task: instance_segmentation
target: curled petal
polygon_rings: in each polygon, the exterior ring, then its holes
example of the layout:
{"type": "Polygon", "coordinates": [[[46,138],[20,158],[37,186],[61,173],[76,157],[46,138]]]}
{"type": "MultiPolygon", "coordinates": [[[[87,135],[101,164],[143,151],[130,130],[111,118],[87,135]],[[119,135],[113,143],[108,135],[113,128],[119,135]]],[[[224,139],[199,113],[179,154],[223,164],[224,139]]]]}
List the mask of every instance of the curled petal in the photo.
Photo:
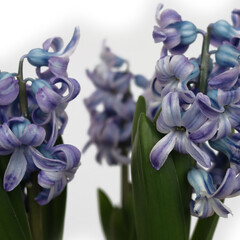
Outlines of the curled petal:
{"type": "Polygon", "coordinates": [[[216,198],[220,199],[223,199],[229,196],[233,191],[235,187],[235,182],[236,174],[234,170],[230,168],[229,168],[226,173],[224,178],[221,184],[215,193],[214,193],[210,196],[216,198]]]}
{"type": "Polygon", "coordinates": [[[45,132],[44,128],[41,127],[34,124],[30,124],[26,126],[22,135],[19,139],[20,140],[22,144],[26,145],[30,145],[35,147],[41,145],[45,138],[46,133],[45,132]]]}
{"type": "Polygon", "coordinates": [[[207,172],[201,169],[193,169],[189,171],[187,177],[188,181],[194,189],[196,193],[197,197],[198,198],[203,197],[205,197],[200,194],[203,194],[205,192],[209,195],[213,194],[215,191],[216,190],[213,184],[213,182],[210,174],[207,172]]]}
{"type": "Polygon", "coordinates": [[[231,128],[231,124],[228,118],[228,116],[225,112],[223,115],[222,113],[219,117],[218,130],[216,136],[214,136],[213,140],[215,140],[223,138],[230,135],[232,130],[231,128]]]}
{"type": "Polygon", "coordinates": [[[215,89],[229,90],[230,89],[235,85],[238,79],[239,71],[239,67],[237,64],[237,66],[218,75],[212,78],[209,82],[209,86],[215,89]]]}
{"type": "Polygon", "coordinates": [[[194,66],[185,56],[181,55],[176,55],[172,57],[170,63],[170,68],[171,72],[173,72],[176,77],[177,78],[181,81],[183,81],[193,72],[194,68],[194,66]]]}
{"type": "Polygon", "coordinates": [[[121,164],[125,164],[125,165],[129,164],[131,160],[130,159],[129,157],[125,156],[123,156],[120,152],[120,151],[113,149],[111,151],[112,158],[113,157],[117,163],[121,164]]]}
{"type": "MultiPolygon", "coordinates": [[[[157,18],[159,25],[163,28],[165,28],[171,24],[172,24],[182,21],[181,17],[175,10],[169,9],[165,9],[161,14],[159,18],[159,21],[157,18]]],[[[158,8],[157,11],[158,11],[162,8],[158,8]]]]}
{"type": "Polygon", "coordinates": [[[214,119],[218,117],[224,110],[225,109],[221,109],[219,110],[211,106],[211,102],[208,96],[205,95],[201,93],[198,93],[196,100],[198,104],[198,106],[204,115],[210,119],[214,119]]]}
{"type": "Polygon", "coordinates": [[[23,177],[26,171],[27,167],[27,161],[24,154],[24,148],[20,147],[19,147],[15,149],[11,157],[4,175],[4,183],[3,183],[5,191],[10,191],[12,190],[19,184],[23,177]]]}
{"type": "Polygon", "coordinates": [[[51,73],[56,76],[65,76],[68,74],[66,74],[69,61],[69,59],[68,57],[56,56],[51,56],[48,61],[48,66],[51,73]]]}
{"type": "Polygon", "coordinates": [[[17,97],[19,92],[19,88],[18,81],[8,73],[3,72],[1,73],[0,74],[0,106],[11,104],[17,97]]]}
{"type": "Polygon", "coordinates": [[[45,51],[49,51],[50,48],[52,48],[54,52],[58,52],[62,49],[63,45],[63,41],[62,39],[58,37],[53,37],[55,38],[50,38],[46,40],[43,44],[43,48],[45,51]]]}
{"type": "Polygon", "coordinates": [[[66,163],[64,160],[56,159],[48,157],[43,156],[37,149],[32,148],[31,150],[32,154],[33,160],[35,164],[39,169],[47,171],[61,171],[66,168],[66,163]]]}
{"type": "Polygon", "coordinates": [[[154,26],[154,29],[152,35],[155,43],[157,43],[165,41],[167,37],[165,33],[161,30],[162,29],[157,26],[154,26]]]}
{"type": "Polygon", "coordinates": [[[157,170],[158,170],[162,167],[171,151],[172,151],[175,145],[176,141],[176,133],[174,132],[170,132],[160,140],[157,142],[153,148],[150,153],[150,160],[153,167],[157,170]]]}
{"type": "Polygon", "coordinates": [[[52,153],[53,154],[59,157],[59,159],[63,160],[67,163],[66,164],[65,170],[69,170],[78,166],[79,166],[80,162],[81,154],[79,150],[75,147],[71,145],[67,144],[59,144],[53,148],[52,153]]]}
{"type": "Polygon", "coordinates": [[[56,93],[51,89],[47,87],[43,87],[38,90],[36,94],[36,99],[38,104],[40,108],[43,112],[48,113],[53,110],[53,109],[57,107],[57,105],[61,103],[62,99],[62,97],[58,94],[56,93]]]}
{"type": "Polygon", "coordinates": [[[239,29],[240,27],[240,10],[238,9],[234,9],[232,12],[232,17],[231,15],[233,23],[235,28],[239,29]]]}
{"type": "Polygon", "coordinates": [[[9,153],[11,152],[17,147],[21,145],[21,143],[18,139],[13,133],[7,124],[8,123],[4,123],[1,127],[0,125],[0,145],[1,151],[10,151],[9,153]]]}
{"type": "Polygon", "coordinates": [[[75,50],[78,44],[80,37],[80,31],[79,27],[75,27],[75,28],[72,38],[64,50],[63,54],[61,55],[65,57],[67,56],[68,58],[75,50]]]}

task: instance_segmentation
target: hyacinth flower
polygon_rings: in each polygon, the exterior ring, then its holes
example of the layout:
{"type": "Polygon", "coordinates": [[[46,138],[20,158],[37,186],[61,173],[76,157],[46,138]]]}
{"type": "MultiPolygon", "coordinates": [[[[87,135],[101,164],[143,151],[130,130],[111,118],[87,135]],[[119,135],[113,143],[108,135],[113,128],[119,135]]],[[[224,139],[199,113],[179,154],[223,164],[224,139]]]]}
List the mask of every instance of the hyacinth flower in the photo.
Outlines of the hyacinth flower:
{"type": "Polygon", "coordinates": [[[0,106],[3,106],[11,104],[17,97],[18,96],[19,88],[17,79],[15,78],[13,74],[6,72],[0,72],[0,106]]]}
{"type": "Polygon", "coordinates": [[[158,170],[160,169],[166,160],[170,152],[174,149],[181,153],[187,153],[191,155],[199,164],[205,167],[210,167],[211,163],[210,159],[207,153],[206,153],[197,146],[196,143],[204,142],[212,138],[216,132],[216,122],[206,121],[207,120],[206,116],[202,113],[198,104],[198,99],[202,96],[200,95],[197,96],[195,101],[192,106],[185,111],[181,111],[181,109],[177,92],[170,92],[165,97],[162,102],[162,110],[157,120],[157,129],[159,132],[167,134],[155,145],[151,151],[150,156],[150,160],[154,168],[158,170]],[[192,139],[194,135],[194,142],[192,139]]]}
{"type": "Polygon", "coordinates": [[[155,17],[157,22],[159,26],[154,26],[153,35],[154,40],[156,43],[163,42],[165,48],[173,54],[181,54],[185,52],[188,48],[190,44],[194,42],[196,38],[199,31],[194,24],[188,21],[183,21],[180,15],[176,11],[171,9],[167,9],[161,12],[163,5],[159,4],[157,8],[155,17]]]}
{"type": "Polygon", "coordinates": [[[194,189],[196,194],[195,200],[191,200],[190,207],[192,215],[196,216],[200,218],[205,218],[211,216],[215,213],[222,217],[227,217],[231,210],[220,201],[223,199],[229,197],[235,196],[239,194],[240,178],[238,174],[237,176],[233,169],[229,168],[227,170],[223,180],[219,187],[217,189],[212,179],[212,177],[207,171],[200,169],[193,169],[188,172],[188,180],[194,189]]]}
{"type": "Polygon", "coordinates": [[[75,147],[71,145],[67,144],[60,144],[54,147],[50,150],[47,149],[45,144],[43,144],[37,149],[32,149],[32,156],[34,163],[40,171],[38,175],[38,181],[39,185],[43,188],[41,192],[36,196],[36,200],[39,204],[44,205],[48,203],[62,192],[68,182],[72,180],[80,164],[80,160],[81,154],[79,150],[75,147]]]}
{"type": "Polygon", "coordinates": [[[54,76],[62,76],[67,77],[67,67],[69,62],[69,58],[75,50],[78,44],[80,36],[80,31],[78,27],[76,27],[72,38],[66,47],[63,50],[63,41],[61,38],[57,37],[47,39],[43,44],[43,48],[37,48],[33,49],[25,56],[30,64],[36,67],[36,71],[39,78],[49,79],[54,76]],[[41,72],[41,67],[48,67],[47,71],[41,72]],[[54,51],[49,51],[52,49],[54,51]]]}
{"type": "MultiPolygon", "coordinates": [[[[185,93],[185,95],[186,99],[190,97],[191,99],[192,95],[192,92],[188,90],[187,84],[190,80],[194,78],[199,74],[199,70],[198,66],[194,64],[185,57],[186,56],[180,55],[175,55],[171,56],[166,56],[158,60],[156,66],[156,76],[161,86],[161,88],[159,92],[163,98],[168,93],[174,91],[185,93]]],[[[189,101],[191,102],[190,98],[189,101]]]]}
{"type": "Polygon", "coordinates": [[[0,155],[7,155],[12,153],[8,166],[5,172],[4,179],[4,188],[6,191],[10,191],[14,189],[20,182],[23,178],[26,172],[30,173],[37,169],[35,168],[31,154],[31,148],[41,145],[44,140],[45,136],[45,130],[41,127],[30,123],[30,121],[22,117],[15,117],[3,124],[0,128],[1,139],[0,144],[0,155]]]}
{"type": "Polygon", "coordinates": [[[212,24],[210,24],[211,32],[211,42],[214,46],[218,47],[225,41],[226,41],[230,42],[234,37],[238,37],[239,33],[240,35],[240,31],[239,24],[240,20],[239,10],[236,9],[232,11],[232,19],[233,25],[232,25],[225,20],[219,20],[216,22],[212,24]]]}

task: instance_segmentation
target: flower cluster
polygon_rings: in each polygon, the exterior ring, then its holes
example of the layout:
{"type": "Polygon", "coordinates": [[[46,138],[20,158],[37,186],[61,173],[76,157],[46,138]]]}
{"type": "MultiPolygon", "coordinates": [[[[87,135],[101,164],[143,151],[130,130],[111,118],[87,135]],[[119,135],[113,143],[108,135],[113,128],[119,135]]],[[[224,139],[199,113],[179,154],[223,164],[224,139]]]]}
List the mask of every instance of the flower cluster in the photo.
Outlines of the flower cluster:
{"type": "Polygon", "coordinates": [[[37,48],[32,50],[21,58],[19,66],[19,70],[18,74],[13,74],[5,72],[0,72],[0,155],[7,155],[11,154],[9,163],[5,172],[3,182],[5,191],[11,191],[22,181],[26,182],[30,181],[30,175],[35,171],[38,175],[38,183],[41,187],[41,191],[36,197],[36,201],[41,205],[46,204],[61,193],[67,184],[73,177],[80,164],[80,151],[73,146],[66,144],[57,144],[57,140],[62,135],[67,122],[67,116],[65,109],[68,103],[77,96],[80,90],[80,84],[74,79],[67,76],[67,67],[70,55],[73,53],[78,43],[80,35],[78,27],[76,28],[72,38],[68,45],[63,50],[63,42],[61,38],[51,38],[46,40],[43,44],[43,48],[37,48]],[[30,78],[23,79],[23,62],[26,58],[30,64],[36,68],[36,79],[30,78]],[[42,71],[43,66],[46,70],[42,71]]]}
{"type": "Polygon", "coordinates": [[[225,198],[238,195],[240,190],[240,179],[239,175],[240,169],[239,138],[240,124],[240,66],[239,60],[240,52],[240,11],[235,9],[232,13],[233,25],[221,20],[209,25],[207,33],[197,29],[194,24],[187,21],[182,21],[181,16],[174,10],[162,10],[163,5],[159,5],[156,14],[156,19],[159,26],[154,26],[153,37],[156,42],[163,42],[163,48],[160,59],[156,62],[155,74],[147,94],[152,93],[152,97],[147,99],[149,109],[148,114],[152,120],[158,111],[159,114],[156,123],[157,130],[166,135],[156,143],[150,154],[150,160],[153,167],[158,170],[162,167],[168,156],[173,149],[181,153],[190,155],[197,163],[196,169],[189,170],[188,180],[197,195],[190,205],[192,214],[201,218],[211,216],[214,212],[225,218],[231,211],[220,201],[225,198]],[[201,57],[188,59],[186,56],[182,55],[194,41],[199,33],[204,37],[201,57]],[[217,48],[209,52],[210,43],[217,48]]]}
{"type": "Polygon", "coordinates": [[[95,91],[89,98],[85,99],[85,104],[90,114],[91,125],[88,132],[90,137],[89,141],[85,148],[85,151],[89,145],[93,143],[97,146],[97,153],[96,158],[98,162],[101,162],[104,157],[109,165],[120,164],[128,164],[131,159],[127,156],[131,146],[131,141],[132,121],[135,108],[135,102],[130,91],[130,85],[131,79],[135,80],[136,85],[142,88],[147,88],[149,84],[149,81],[141,75],[133,75],[129,70],[128,62],[112,53],[110,49],[104,45],[101,54],[101,58],[102,62],[92,71],[87,70],[87,75],[97,89],[95,91]]]}

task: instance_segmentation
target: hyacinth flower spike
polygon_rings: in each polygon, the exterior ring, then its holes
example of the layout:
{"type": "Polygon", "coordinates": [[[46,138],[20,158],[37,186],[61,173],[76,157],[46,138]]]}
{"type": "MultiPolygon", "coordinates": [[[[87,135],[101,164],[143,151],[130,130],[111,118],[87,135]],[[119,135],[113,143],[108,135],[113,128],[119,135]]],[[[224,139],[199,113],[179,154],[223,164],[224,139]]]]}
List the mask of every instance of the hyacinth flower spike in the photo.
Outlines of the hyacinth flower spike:
{"type": "Polygon", "coordinates": [[[228,197],[235,196],[239,191],[239,174],[238,177],[233,169],[229,168],[227,171],[223,180],[219,187],[217,189],[213,182],[212,177],[209,173],[204,170],[200,169],[193,169],[188,172],[188,180],[194,189],[196,194],[195,200],[191,200],[190,207],[192,215],[196,216],[200,218],[205,218],[211,216],[216,212],[220,216],[226,218],[231,211],[230,209],[223,204],[220,200],[228,197]]]}
{"type": "Polygon", "coordinates": [[[215,122],[208,122],[206,117],[202,114],[197,102],[198,96],[192,106],[185,112],[181,112],[179,101],[178,92],[169,92],[163,99],[162,106],[162,110],[157,120],[157,129],[159,132],[167,134],[160,140],[156,144],[153,148],[150,153],[150,160],[154,168],[158,170],[160,169],[166,160],[171,151],[174,149],[181,153],[187,153],[191,155],[199,164],[205,167],[211,167],[211,162],[209,156],[195,144],[200,143],[212,138],[216,131],[215,122]],[[198,136],[193,142],[189,136],[193,133],[198,136]]]}

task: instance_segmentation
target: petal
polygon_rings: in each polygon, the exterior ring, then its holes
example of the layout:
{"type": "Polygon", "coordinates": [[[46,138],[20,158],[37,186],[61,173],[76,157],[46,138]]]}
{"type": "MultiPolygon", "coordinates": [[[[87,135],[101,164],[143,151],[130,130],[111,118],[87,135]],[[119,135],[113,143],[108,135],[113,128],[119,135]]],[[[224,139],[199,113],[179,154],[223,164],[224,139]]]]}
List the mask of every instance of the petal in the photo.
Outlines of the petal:
{"type": "Polygon", "coordinates": [[[53,37],[55,38],[50,38],[46,40],[43,44],[43,48],[45,51],[49,51],[50,48],[52,48],[54,52],[58,52],[62,49],[63,45],[63,41],[62,39],[58,37],[53,37]]]}
{"type": "Polygon", "coordinates": [[[111,153],[112,157],[116,160],[117,163],[121,164],[125,164],[125,165],[130,163],[131,159],[130,161],[130,158],[121,154],[120,151],[113,149],[112,148],[111,153]]]}
{"type": "Polygon", "coordinates": [[[189,171],[187,177],[189,183],[194,189],[198,198],[203,197],[205,197],[201,195],[210,195],[214,193],[216,189],[215,188],[210,174],[206,171],[202,169],[193,169],[189,171]]]}
{"type": "Polygon", "coordinates": [[[189,75],[193,72],[194,68],[194,66],[185,56],[181,55],[176,55],[172,57],[170,63],[170,67],[171,71],[176,77],[178,79],[181,81],[182,81],[186,80],[189,75]]]}
{"type": "Polygon", "coordinates": [[[222,203],[219,199],[212,198],[208,200],[211,202],[211,205],[213,209],[216,213],[217,214],[221,217],[227,218],[229,213],[232,214],[230,209],[222,203]]]}
{"type": "Polygon", "coordinates": [[[226,137],[230,135],[232,131],[232,127],[230,122],[228,118],[228,115],[225,113],[224,113],[219,116],[218,131],[216,135],[213,139],[214,140],[220,139],[226,137]]]}
{"type": "MultiPolygon", "coordinates": [[[[0,79],[0,105],[6,105],[11,104],[17,97],[19,92],[19,88],[18,81],[13,77],[11,76],[4,79],[0,79]]],[[[3,72],[1,74],[0,72],[0,76],[3,74],[7,74],[3,72]]]]}
{"type": "Polygon", "coordinates": [[[35,147],[41,145],[45,138],[46,133],[43,127],[35,125],[36,124],[30,124],[26,126],[22,135],[19,139],[20,140],[22,144],[26,145],[30,145],[35,147]]]}
{"type": "Polygon", "coordinates": [[[48,61],[48,65],[50,72],[56,76],[66,76],[67,74],[67,69],[69,61],[69,58],[67,57],[51,56],[48,61]]]}
{"type": "Polygon", "coordinates": [[[198,143],[205,142],[211,139],[216,133],[218,129],[218,120],[214,120],[210,121],[211,120],[207,121],[199,128],[195,131],[189,134],[189,139],[193,141],[198,143]]]}
{"type": "Polygon", "coordinates": [[[61,103],[62,99],[62,97],[58,94],[56,93],[51,89],[47,87],[42,87],[44,88],[39,89],[36,94],[36,99],[38,104],[40,108],[43,112],[48,113],[54,109],[55,108],[61,103]]]}
{"type": "Polygon", "coordinates": [[[115,124],[113,119],[109,119],[106,124],[101,134],[101,142],[109,147],[113,147],[118,145],[119,139],[119,127],[115,124]]]}
{"type": "Polygon", "coordinates": [[[181,114],[179,102],[178,93],[176,92],[170,92],[163,98],[162,105],[162,110],[161,114],[164,121],[167,125],[172,127],[175,126],[182,126],[181,119],[181,114]]]}
{"type": "Polygon", "coordinates": [[[21,143],[18,139],[13,133],[7,124],[8,123],[3,123],[2,127],[1,125],[0,128],[0,148],[1,148],[5,150],[10,151],[12,152],[15,148],[21,145],[21,143]]]}
{"type": "Polygon", "coordinates": [[[213,208],[212,210],[211,202],[205,196],[204,198],[198,199],[194,200],[196,201],[192,204],[192,210],[191,210],[194,216],[196,216],[202,219],[213,215],[214,213],[213,208]]]}
{"type": "Polygon", "coordinates": [[[163,165],[168,157],[168,156],[173,149],[175,145],[176,141],[176,133],[174,132],[170,132],[160,140],[157,142],[153,148],[150,153],[150,160],[153,167],[157,170],[159,170],[163,165]]]}
{"type": "Polygon", "coordinates": [[[20,147],[19,147],[15,149],[11,157],[4,175],[4,183],[3,183],[5,191],[10,191],[14,189],[21,181],[26,171],[27,167],[27,162],[24,153],[24,148],[20,147]]]}
{"type": "Polygon", "coordinates": [[[60,160],[64,160],[66,163],[65,171],[79,166],[80,162],[81,154],[79,150],[75,147],[71,145],[67,144],[60,144],[56,146],[55,146],[52,151],[52,154],[57,156],[60,160]]]}
{"type": "Polygon", "coordinates": [[[158,26],[154,26],[154,29],[152,35],[153,38],[155,43],[164,42],[162,41],[166,40],[167,36],[166,35],[158,26]]]}
{"type": "MultiPolygon", "coordinates": [[[[171,24],[175,24],[174,23],[182,21],[181,17],[175,10],[169,9],[165,9],[161,14],[159,18],[158,23],[162,28],[165,28],[171,24]]],[[[157,11],[160,11],[161,8],[158,8],[157,11]]]]}
{"type": "Polygon", "coordinates": [[[221,184],[218,188],[216,192],[211,195],[211,197],[217,198],[219,199],[223,199],[229,196],[233,191],[235,187],[235,182],[236,174],[234,170],[230,168],[229,168],[226,173],[224,178],[221,184]]]}
{"type": "Polygon", "coordinates": [[[64,169],[65,169],[66,165],[65,161],[57,159],[49,158],[44,156],[36,149],[33,148],[31,149],[33,160],[35,164],[39,169],[47,171],[60,171],[64,169]]]}
{"type": "Polygon", "coordinates": [[[221,109],[219,110],[211,106],[211,102],[208,96],[205,95],[201,93],[198,93],[196,99],[198,106],[204,115],[210,119],[214,119],[218,117],[224,110],[225,109],[221,109]]]}
{"type": "Polygon", "coordinates": [[[179,32],[174,28],[166,28],[168,29],[164,29],[164,33],[166,36],[166,40],[162,43],[164,43],[164,47],[169,50],[172,51],[170,50],[176,47],[180,44],[181,40],[181,36],[179,32]]]}
{"type": "Polygon", "coordinates": [[[220,74],[212,78],[209,82],[209,86],[215,89],[230,90],[236,83],[238,79],[239,71],[239,66],[237,66],[220,74]]]}
{"type": "Polygon", "coordinates": [[[218,103],[222,106],[226,106],[231,104],[234,103],[238,102],[240,99],[240,88],[235,89],[237,90],[225,91],[224,91],[220,89],[218,89],[217,98],[218,96],[218,103]]]}
{"type": "Polygon", "coordinates": [[[80,37],[80,31],[79,27],[75,27],[74,32],[72,38],[64,50],[63,54],[61,55],[65,57],[67,56],[68,58],[75,50],[78,44],[80,37]]]}
{"type": "Polygon", "coordinates": [[[183,126],[189,131],[191,132],[198,129],[206,122],[207,118],[201,111],[197,103],[197,101],[194,101],[194,102],[188,110],[183,114],[182,121],[183,126]]]}
{"type": "Polygon", "coordinates": [[[175,128],[170,127],[164,122],[163,117],[161,112],[158,118],[156,123],[157,129],[159,132],[164,133],[165,133],[165,134],[170,132],[170,131],[174,129],[175,128]]]}
{"type": "Polygon", "coordinates": [[[186,142],[186,150],[200,165],[204,167],[209,168],[211,166],[211,162],[210,157],[195,144],[190,140],[189,140],[187,141],[186,142]]]}
{"type": "Polygon", "coordinates": [[[231,15],[233,23],[235,28],[240,28],[240,10],[236,9],[235,8],[232,12],[232,17],[231,15]]]}

